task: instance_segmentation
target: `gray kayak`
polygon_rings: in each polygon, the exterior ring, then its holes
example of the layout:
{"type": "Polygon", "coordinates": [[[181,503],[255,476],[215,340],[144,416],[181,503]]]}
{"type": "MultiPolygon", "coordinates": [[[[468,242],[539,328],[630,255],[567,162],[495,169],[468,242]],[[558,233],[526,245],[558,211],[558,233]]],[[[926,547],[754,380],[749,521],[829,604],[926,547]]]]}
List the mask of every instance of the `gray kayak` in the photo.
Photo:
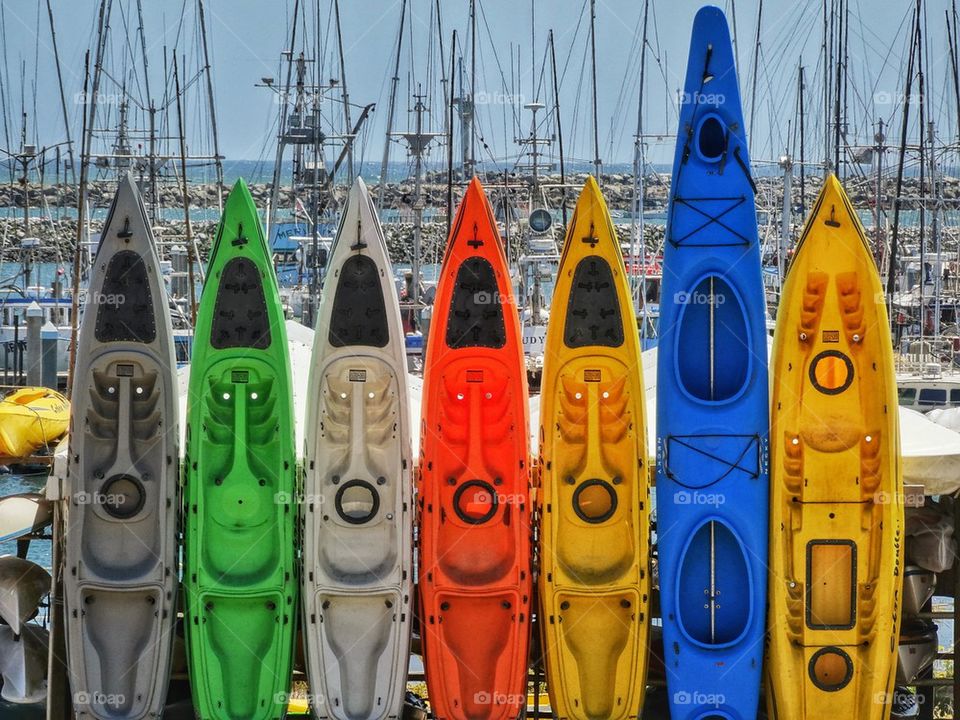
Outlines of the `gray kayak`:
{"type": "Polygon", "coordinates": [[[51,576],[45,569],[31,561],[13,556],[1,556],[0,561],[0,618],[12,628],[14,633],[20,634],[21,626],[34,616],[42,599],[51,590],[51,576]]]}
{"type": "Polygon", "coordinates": [[[169,678],[177,586],[176,537],[178,507],[178,442],[176,369],[171,321],[157,252],[141,198],[130,174],[122,179],[106,222],[92,270],[77,343],[77,362],[73,385],[68,480],[69,501],[65,519],[65,592],[68,668],[77,717],[111,720],[159,717],[163,710],[169,678]]]}
{"type": "Polygon", "coordinates": [[[52,503],[39,493],[24,493],[0,497],[0,542],[17,538],[37,531],[52,523],[52,503]]]}
{"type": "Polygon", "coordinates": [[[396,291],[383,235],[366,187],[357,179],[350,192],[330,258],[316,328],[308,390],[303,513],[303,583],[304,629],[308,676],[315,716],[340,720],[378,720],[402,716],[410,643],[412,562],[412,470],[405,349],[396,291]]]}
{"type": "Polygon", "coordinates": [[[43,702],[47,695],[46,672],[47,668],[49,636],[47,629],[31,624],[23,626],[19,635],[9,626],[0,626],[0,677],[3,681],[0,697],[8,702],[19,704],[29,704],[43,702]]]}

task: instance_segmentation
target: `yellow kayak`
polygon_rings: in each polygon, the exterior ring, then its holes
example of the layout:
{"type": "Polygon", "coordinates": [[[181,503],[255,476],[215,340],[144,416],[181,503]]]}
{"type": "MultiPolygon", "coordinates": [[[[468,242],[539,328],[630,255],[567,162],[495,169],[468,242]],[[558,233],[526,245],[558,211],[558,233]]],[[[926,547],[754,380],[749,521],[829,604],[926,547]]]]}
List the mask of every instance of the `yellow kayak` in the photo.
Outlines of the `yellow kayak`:
{"type": "Polygon", "coordinates": [[[649,485],[647,477],[644,393],[638,332],[617,237],[600,190],[593,178],[588,179],[569,227],[557,279],[546,342],[541,401],[540,513],[542,539],[540,585],[543,637],[549,693],[555,717],[586,720],[636,718],[643,705],[649,625],[649,485]]]}
{"type": "Polygon", "coordinates": [[[860,222],[838,180],[829,176],[808,221],[783,288],[772,359],[771,494],[769,651],[766,686],[769,716],[777,719],[835,717],[851,720],[888,717],[896,667],[902,577],[904,521],[897,404],[891,339],[881,283],[860,222]]]}
{"type": "Polygon", "coordinates": [[[66,433],[69,423],[69,401],[62,395],[50,389],[39,387],[26,387],[14,390],[0,397],[0,457],[11,458],[24,458],[41,448],[50,444],[66,433]]]}

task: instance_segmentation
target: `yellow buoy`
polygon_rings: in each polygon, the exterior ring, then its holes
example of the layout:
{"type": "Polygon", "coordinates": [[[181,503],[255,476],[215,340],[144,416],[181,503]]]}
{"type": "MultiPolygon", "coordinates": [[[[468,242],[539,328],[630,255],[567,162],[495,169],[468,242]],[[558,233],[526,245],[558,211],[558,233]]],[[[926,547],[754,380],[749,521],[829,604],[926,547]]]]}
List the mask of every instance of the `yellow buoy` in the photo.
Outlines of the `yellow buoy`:
{"type": "Polygon", "coordinates": [[[771,494],[769,651],[766,683],[769,714],[779,720],[825,717],[853,720],[888,717],[895,674],[899,623],[904,522],[899,451],[898,411],[891,338],[880,280],[861,224],[838,180],[829,176],[808,221],[783,288],[772,357],[771,494]]]}
{"type": "Polygon", "coordinates": [[[643,385],[638,330],[618,241],[600,190],[593,178],[588,178],[568,230],[556,284],[546,342],[541,401],[540,515],[542,540],[540,586],[543,638],[550,698],[555,717],[585,720],[635,718],[643,705],[649,623],[649,503],[643,385]]]}

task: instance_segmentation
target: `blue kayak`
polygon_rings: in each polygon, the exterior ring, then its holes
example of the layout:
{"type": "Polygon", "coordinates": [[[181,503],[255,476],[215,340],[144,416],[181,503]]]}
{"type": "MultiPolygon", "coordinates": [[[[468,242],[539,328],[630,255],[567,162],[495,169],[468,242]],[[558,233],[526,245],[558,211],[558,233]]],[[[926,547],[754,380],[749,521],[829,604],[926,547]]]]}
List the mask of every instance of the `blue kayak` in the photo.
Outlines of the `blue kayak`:
{"type": "Polygon", "coordinates": [[[719,8],[705,6],[695,17],[680,120],[667,224],[660,315],[657,404],[657,529],[665,659],[671,714],[673,720],[756,719],[763,656],[768,542],[768,446],[769,424],[765,307],[752,180],[735,66],[726,19],[719,8]]]}

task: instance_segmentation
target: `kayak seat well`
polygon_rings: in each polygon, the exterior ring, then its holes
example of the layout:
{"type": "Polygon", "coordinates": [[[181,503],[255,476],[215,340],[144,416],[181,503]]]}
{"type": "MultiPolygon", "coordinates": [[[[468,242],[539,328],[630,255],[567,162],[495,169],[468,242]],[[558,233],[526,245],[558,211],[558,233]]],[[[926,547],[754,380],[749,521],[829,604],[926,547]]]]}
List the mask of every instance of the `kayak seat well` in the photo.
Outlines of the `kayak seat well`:
{"type": "Polygon", "coordinates": [[[470,257],[460,264],[452,296],[446,332],[446,346],[452,349],[482,347],[495,349],[502,348],[506,342],[506,331],[500,294],[495,273],[491,263],[482,257],[470,257]]]}
{"type": "Polygon", "coordinates": [[[676,594],[677,602],[676,611],[679,628],[693,642],[704,647],[728,646],[736,643],[748,629],[753,612],[752,580],[745,549],[741,541],[722,519],[708,519],[695,530],[683,551],[680,559],[676,594]]]}
{"type": "MultiPolygon", "coordinates": [[[[622,346],[624,339],[621,311],[611,268],[607,261],[599,256],[588,256],[580,261],[575,270],[568,301],[564,329],[564,344],[570,348],[598,346],[615,348],[622,346]]],[[[586,237],[585,241],[594,240],[586,237]]]]}
{"type": "Polygon", "coordinates": [[[213,657],[208,656],[205,669],[213,701],[226,717],[251,720],[274,717],[272,708],[266,704],[277,681],[274,677],[282,635],[277,629],[292,622],[292,608],[280,593],[268,593],[258,596],[229,597],[208,593],[201,596],[199,624],[203,626],[200,632],[206,635],[213,657]],[[230,679],[226,686],[221,685],[221,679],[230,679]],[[217,662],[220,667],[212,667],[217,662]]]}
{"type": "Polygon", "coordinates": [[[331,347],[360,346],[385,347],[389,341],[389,331],[379,269],[370,256],[356,255],[346,259],[339,272],[328,337],[331,347]]]}
{"type": "Polygon", "coordinates": [[[513,484],[518,476],[517,464],[524,461],[515,457],[515,434],[523,431],[515,427],[513,386],[503,364],[494,359],[478,357],[451,363],[440,379],[445,395],[439,420],[439,432],[446,457],[437,464],[451,470],[441,484],[441,508],[451,508],[449,513],[442,509],[437,539],[439,546],[447,549],[438,560],[442,571],[457,583],[468,585],[488,584],[504,577],[514,565],[516,555],[515,536],[503,528],[521,520],[520,514],[525,496],[513,484]]]}
{"type": "Polygon", "coordinates": [[[207,445],[200,469],[205,506],[217,509],[208,519],[217,533],[218,541],[205,543],[202,549],[207,565],[216,580],[225,584],[247,585],[265,581],[280,568],[282,530],[275,525],[279,506],[278,495],[283,487],[281,473],[275,462],[281,451],[279,428],[273,409],[276,403],[274,378],[268,365],[257,360],[249,359],[241,362],[230,360],[214,365],[207,377],[208,392],[204,398],[202,419],[207,445]],[[237,554],[237,547],[245,548],[243,553],[237,554]]]}
{"type": "Polygon", "coordinates": [[[638,618],[639,598],[634,591],[624,591],[614,594],[598,596],[558,593],[557,600],[559,611],[555,621],[559,623],[564,642],[576,664],[579,683],[579,693],[572,688],[568,691],[572,697],[574,705],[580,705],[584,716],[593,720],[614,717],[616,709],[626,700],[616,695],[617,679],[623,654],[632,635],[638,631],[638,622],[642,620],[642,612],[638,618]]]}
{"type": "Polygon", "coordinates": [[[162,527],[156,516],[160,488],[157,468],[164,468],[167,462],[161,437],[165,431],[162,409],[163,401],[159,366],[144,354],[134,360],[114,361],[91,368],[87,410],[83,420],[85,462],[92,471],[76,479],[79,484],[71,489],[76,511],[83,513],[84,531],[81,535],[81,557],[86,569],[99,578],[113,582],[136,582],[153,570],[162,554],[162,527]],[[135,533],[136,542],[130,542],[131,533],[135,533]]]}
{"type": "Polygon", "coordinates": [[[676,336],[675,355],[678,381],[682,389],[693,398],[705,402],[717,402],[728,401],[739,395],[747,383],[752,365],[745,309],[737,292],[720,275],[708,275],[699,280],[691,291],[676,293],[675,297],[666,301],[682,305],[676,336]]]}
{"type": "Polygon", "coordinates": [[[91,303],[96,307],[97,315],[95,334],[97,341],[104,343],[119,342],[153,343],[156,338],[156,321],[147,269],[142,257],[136,252],[127,250],[118,252],[111,257],[100,294],[90,295],[85,299],[89,307],[91,303]]]}
{"type": "Polygon", "coordinates": [[[520,605],[517,594],[507,591],[491,595],[466,597],[459,595],[438,594],[439,612],[436,618],[444,644],[452,654],[461,660],[456,666],[457,676],[446,675],[444,679],[448,686],[447,694],[455,708],[459,704],[462,717],[475,720],[504,716],[502,705],[506,699],[491,695],[491,690],[502,686],[498,681],[498,674],[513,672],[513,668],[501,667],[504,657],[509,658],[512,645],[516,640],[516,614],[520,605]],[[455,682],[458,687],[454,689],[449,686],[455,682]]]}
{"type": "Polygon", "coordinates": [[[595,585],[615,582],[630,570],[635,560],[633,513],[635,486],[633,482],[633,421],[630,396],[626,383],[626,368],[619,362],[601,356],[575,361],[561,372],[558,387],[558,431],[563,444],[555,460],[563,481],[557,488],[552,510],[561,514],[562,522],[579,531],[558,533],[556,540],[557,559],[562,570],[576,583],[595,585]]]}
{"type": "Polygon", "coordinates": [[[161,587],[146,587],[127,591],[114,591],[92,588],[83,589],[80,619],[84,641],[82,652],[88,657],[87,672],[97,676],[87,678],[89,686],[98,690],[91,700],[92,707],[103,717],[138,717],[145,713],[151,699],[142,695],[141,675],[149,676],[162,671],[154,664],[154,645],[161,641],[159,634],[161,627],[156,621],[157,610],[163,603],[161,587]]]}
{"type": "Polygon", "coordinates": [[[388,699],[378,694],[378,690],[387,689],[387,685],[377,680],[381,662],[384,667],[392,665],[394,659],[383,655],[400,619],[402,608],[400,595],[395,592],[380,592],[375,594],[344,596],[318,592],[316,606],[323,609],[319,617],[321,629],[327,641],[324,646],[333,657],[328,659],[326,665],[335,662],[339,670],[340,686],[329,689],[339,691],[337,695],[328,699],[328,704],[341,708],[345,718],[352,720],[363,720],[377,716],[388,699]]]}
{"type": "Polygon", "coordinates": [[[245,257],[235,257],[228,261],[222,269],[216,299],[210,338],[211,345],[214,349],[247,348],[266,350],[271,345],[271,333],[261,273],[256,264],[245,257]]]}
{"type": "Polygon", "coordinates": [[[307,509],[319,514],[322,521],[318,546],[324,570],[340,582],[354,584],[375,582],[396,565],[398,551],[397,526],[392,518],[399,490],[396,455],[400,452],[398,433],[398,414],[399,402],[397,378],[389,365],[378,358],[357,356],[336,360],[325,369],[322,382],[319,417],[320,435],[325,444],[326,454],[323,461],[325,492],[322,505],[307,509]]]}

